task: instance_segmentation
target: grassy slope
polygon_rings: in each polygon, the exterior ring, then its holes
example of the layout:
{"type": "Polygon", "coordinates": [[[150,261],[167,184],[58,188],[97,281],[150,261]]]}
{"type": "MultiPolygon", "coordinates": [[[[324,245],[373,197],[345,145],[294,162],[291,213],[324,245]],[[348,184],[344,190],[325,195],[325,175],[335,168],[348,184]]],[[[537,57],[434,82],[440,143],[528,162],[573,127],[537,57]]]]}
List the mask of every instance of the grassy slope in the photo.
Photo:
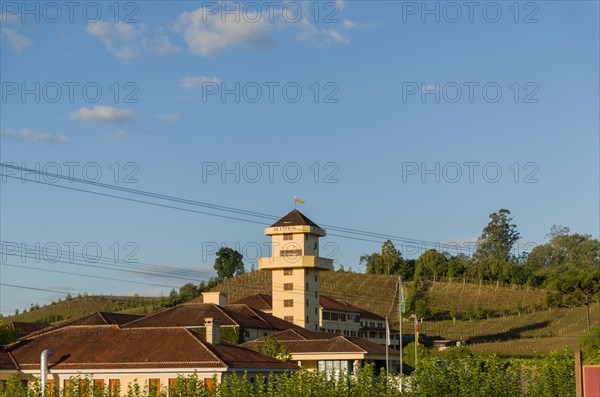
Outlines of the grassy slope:
{"type": "Polygon", "coordinates": [[[43,306],[36,310],[24,312],[16,316],[10,316],[3,319],[5,322],[14,321],[37,322],[47,322],[48,318],[60,316],[65,320],[71,318],[98,311],[105,311],[131,313],[135,314],[143,312],[145,306],[147,311],[152,311],[152,302],[158,301],[158,298],[125,297],[109,296],[84,296],[80,297],[76,297],[70,300],[64,300],[51,304],[43,306]]]}
{"type": "MultiPolygon", "coordinates": [[[[430,282],[421,287],[421,296],[427,300],[429,308],[438,312],[436,321],[423,321],[420,325],[421,333],[446,339],[467,341],[475,352],[528,356],[564,348],[574,349],[580,336],[585,333],[585,310],[581,308],[548,310],[545,306],[545,291],[517,286],[490,285],[465,282],[461,279],[430,282]],[[480,320],[469,320],[466,315],[470,306],[485,308],[494,312],[491,317],[480,320]],[[457,310],[460,319],[455,322],[448,315],[453,309],[457,310]],[[522,312],[518,315],[518,307],[523,307],[522,312]]],[[[321,279],[321,292],[326,295],[344,300],[382,315],[391,314],[392,327],[398,326],[397,276],[323,272],[321,279]]],[[[245,296],[259,292],[271,293],[271,277],[269,272],[253,272],[224,282],[215,289],[227,293],[230,301],[234,301],[245,296]]],[[[592,325],[600,325],[600,304],[594,304],[591,313],[592,325]]],[[[404,283],[404,291],[406,297],[411,283],[404,283]]],[[[412,329],[411,322],[404,322],[404,330],[412,329]]]]}

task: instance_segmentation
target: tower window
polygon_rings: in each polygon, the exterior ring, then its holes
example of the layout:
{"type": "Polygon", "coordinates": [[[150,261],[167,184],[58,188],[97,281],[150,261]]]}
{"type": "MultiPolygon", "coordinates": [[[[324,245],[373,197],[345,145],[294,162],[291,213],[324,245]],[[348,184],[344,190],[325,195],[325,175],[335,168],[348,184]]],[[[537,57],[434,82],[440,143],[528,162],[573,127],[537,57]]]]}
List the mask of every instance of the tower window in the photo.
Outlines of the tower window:
{"type": "Polygon", "coordinates": [[[318,278],[316,274],[315,274],[314,278],[315,282],[318,282],[318,278]]]}
{"type": "Polygon", "coordinates": [[[306,323],[309,323],[309,316],[306,316],[306,323]]]}
{"type": "Polygon", "coordinates": [[[294,318],[293,316],[284,316],[284,320],[290,322],[292,322],[293,324],[294,318]]]}
{"type": "Polygon", "coordinates": [[[287,291],[292,291],[293,289],[293,283],[284,283],[284,290],[287,291]]]}
{"type": "Polygon", "coordinates": [[[292,304],[294,303],[293,299],[288,299],[284,300],[284,307],[291,307],[295,306],[292,304]]]}
{"type": "Polygon", "coordinates": [[[287,233],[283,235],[283,239],[287,241],[288,240],[293,240],[293,234],[289,233],[287,233]]]}
{"type": "Polygon", "coordinates": [[[284,269],[284,273],[282,274],[287,275],[293,275],[293,269],[284,269]]]}
{"type": "Polygon", "coordinates": [[[310,306],[309,305],[309,302],[307,298],[306,300],[306,307],[310,306]]]}

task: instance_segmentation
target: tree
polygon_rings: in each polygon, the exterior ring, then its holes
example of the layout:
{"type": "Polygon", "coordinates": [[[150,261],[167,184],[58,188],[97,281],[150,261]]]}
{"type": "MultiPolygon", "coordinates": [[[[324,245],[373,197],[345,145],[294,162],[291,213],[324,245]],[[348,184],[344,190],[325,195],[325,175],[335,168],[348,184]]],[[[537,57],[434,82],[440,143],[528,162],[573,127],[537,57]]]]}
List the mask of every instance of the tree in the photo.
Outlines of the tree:
{"type": "Polygon", "coordinates": [[[447,350],[445,354],[445,359],[450,361],[454,361],[467,359],[473,357],[473,354],[470,349],[466,346],[455,346],[447,350]]]}
{"type": "Polygon", "coordinates": [[[180,287],[179,292],[179,299],[182,303],[183,302],[189,301],[199,296],[200,292],[198,287],[192,283],[187,283],[180,287]]]}
{"type": "Polygon", "coordinates": [[[448,260],[445,255],[434,249],[430,249],[421,254],[417,260],[415,274],[421,277],[427,278],[445,276],[448,271],[448,260]]]}
{"type": "Polygon", "coordinates": [[[481,279],[497,279],[501,278],[507,281],[511,279],[512,265],[516,258],[511,252],[515,243],[519,240],[520,236],[516,229],[516,224],[511,223],[513,219],[510,215],[510,211],[506,209],[501,209],[497,212],[493,213],[489,216],[490,220],[488,224],[483,230],[482,234],[478,240],[478,244],[474,257],[476,264],[475,273],[474,275],[481,279]]]}
{"type": "Polygon", "coordinates": [[[242,261],[243,257],[239,252],[227,247],[221,247],[216,253],[216,257],[214,265],[214,268],[217,272],[218,279],[221,281],[244,273],[244,265],[242,261]]]}
{"type": "Polygon", "coordinates": [[[414,270],[414,266],[412,262],[404,259],[401,252],[397,250],[391,240],[386,240],[382,246],[381,253],[373,253],[369,255],[362,255],[359,261],[366,266],[366,273],[371,274],[390,274],[401,275],[404,280],[408,280],[413,277],[414,270]]]}
{"type": "Polygon", "coordinates": [[[558,302],[560,306],[585,306],[586,310],[586,320],[587,330],[590,331],[590,305],[595,302],[600,298],[600,272],[595,272],[591,274],[575,275],[567,275],[556,278],[553,282],[547,297],[547,302],[550,298],[550,294],[554,292],[558,292],[562,295],[560,297],[554,293],[551,299],[558,302]]]}
{"type": "Polygon", "coordinates": [[[580,340],[579,345],[584,355],[585,364],[594,365],[600,364],[600,326],[596,326],[591,328],[587,335],[583,336],[580,340]]]}
{"type": "Polygon", "coordinates": [[[3,320],[1,318],[0,321],[0,345],[4,345],[12,342],[18,339],[18,335],[16,331],[8,324],[5,324],[3,320]]]}
{"type": "MultiPolygon", "coordinates": [[[[403,363],[410,367],[415,368],[415,342],[411,342],[404,347],[403,352],[403,363]]],[[[430,357],[431,355],[430,351],[423,345],[419,344],[417,347],[417,364],[421,360],[430,357]]]]}
{"type": "Polygon", "coordinates": [[[264,355],[270,356],[286,362],[291,360],[291,354],[287,346],[279,342],[274,336],[268,336],[263,338],[264,343],[258,343],[253,345],[252,349],[264,355]]]}

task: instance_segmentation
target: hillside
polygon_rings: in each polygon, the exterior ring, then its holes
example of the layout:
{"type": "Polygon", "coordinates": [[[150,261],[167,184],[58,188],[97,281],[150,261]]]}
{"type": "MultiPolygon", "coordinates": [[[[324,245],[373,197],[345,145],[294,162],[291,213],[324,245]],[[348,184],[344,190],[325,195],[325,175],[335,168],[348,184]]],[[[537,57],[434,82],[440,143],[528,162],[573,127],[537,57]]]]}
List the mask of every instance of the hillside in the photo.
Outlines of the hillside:
{"type": "Polygon", "coordinates": [[[13,321],[36,322],[48,323],[67,319],[87,314],[98,311],[119,312],[137,314],[153,310],[153,303],[158,303],[159,298],[136,297],[124,296],[81,296],[67,300],[63,300],[46,305],[36,309],[32,309],[15,316],[9,316],[4,318],[5,322],[13,321]]]}
{"type": "MultiPolygon", "coordinates": [[[[466,341],[475,352],[527,356],[564,348],[575,349],[579,338],[585,333],[585,308],[559,309],[548,309],[545,304],[545,291],[515,285],[503,286],[499,284],[470,283],[466,280],[447,280],[427,282],[419,288],[420,297],[425,300],[432,314],[419,324],[421,333],[437,338],[466,341]],[[449,315],[454,311],[458,318],[455,322],[449,315]]],[[[390,314],[392,328],[398,326],[397,276],[328,272],[323,272],[321,279],[321,294],[346,301],[382,315],[390,314]]],[[[214,289],[227,293],[230,302],[255,293],[271,293],[271,273],[258,271],[242,275],[224,282],[214,289]]],[[[600,303],[591,307],[592,325],[600,325],[600,303]]],[[[404,330],[412,329],[411,320],[405,319],[404,330]]],[[[412,283],[404,283],[403,288],[406,297],[412,283]]]]}

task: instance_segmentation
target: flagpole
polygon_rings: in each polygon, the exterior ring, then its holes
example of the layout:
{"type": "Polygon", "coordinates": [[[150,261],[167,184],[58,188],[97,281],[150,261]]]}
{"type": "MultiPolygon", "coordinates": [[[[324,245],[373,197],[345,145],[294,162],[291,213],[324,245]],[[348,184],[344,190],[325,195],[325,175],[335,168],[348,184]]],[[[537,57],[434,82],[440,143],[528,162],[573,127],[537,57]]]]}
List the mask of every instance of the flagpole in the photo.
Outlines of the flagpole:
{"type": "Polygon", "coordinates": [[[402,344],[403,340],[402,327],[402,308],[403,302],[402,298],[403,294],[402,287],[402,283],[401,276],[399,276],[399,339],[400,361],[400,375],[404,374],[403,373],[403,348],[402,344]]]}
{"type": "Polygon", "coordinates": [[[417,366],[418,356],[418,339],[419,335],[418,328],[418,320],[416,314],[414,315],[415,323],[415,370],[417,366]]]}
{"type": "Polygon", "coordinates": [[[389,348],[389,334],[390,336],[389,327],[388,318],[386,315],[385,319],[386,327],[386,386],[388,381],[389,373],[389,352],[388,354],[389,348]]]}

